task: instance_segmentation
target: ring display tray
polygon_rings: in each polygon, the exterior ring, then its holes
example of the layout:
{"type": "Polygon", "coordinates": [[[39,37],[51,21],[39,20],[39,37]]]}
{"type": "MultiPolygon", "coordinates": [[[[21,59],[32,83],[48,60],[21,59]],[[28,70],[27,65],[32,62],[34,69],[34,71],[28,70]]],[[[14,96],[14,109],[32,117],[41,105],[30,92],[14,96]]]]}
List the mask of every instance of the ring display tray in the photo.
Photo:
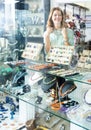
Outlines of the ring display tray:
{"type": "Polygon", "coordinates": [[[74,46],[68,46],[62,45],[64,46],[60,46],[60,48],[58,47],[52,47],[50,50],[50,51],[46,57],[46,61],[49,62],[60,64],[67,65],[69,65],[74,51],[74,46]]]}
{"type": "Polygon", "coordinates": [[[28,42],[22,54],[22,57],[28,59],[33,60],[34,61],[39,60],[40,55],[43,47],[43,44],[41,43],[36,43],[28,42]]]}
{"type": "Polygon", "coordinates": [[[83,51],[78,62],[77,67],[78,68],[91,70],[91,50],[83,50],[83,51]]]}

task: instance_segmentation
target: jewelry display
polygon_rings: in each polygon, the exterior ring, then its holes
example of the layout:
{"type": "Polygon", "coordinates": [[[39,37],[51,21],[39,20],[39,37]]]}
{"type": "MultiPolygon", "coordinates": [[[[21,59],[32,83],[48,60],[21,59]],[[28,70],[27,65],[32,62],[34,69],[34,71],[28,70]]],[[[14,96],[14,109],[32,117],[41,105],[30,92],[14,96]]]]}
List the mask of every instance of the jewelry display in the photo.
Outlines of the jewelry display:
{"type": "Polygon", "coordinates": [[[91,68],[91,50],[83,50],[83,51],[78,61],[77,68],[87,69],[90,70],[91,68]]]}
{"type": "Polygon", "coordinates": [[[68,69],[69,70],[63,69],[59,69],[57,70],[52,70],[54,71],[50,70],[52,71],[49,70],[50,75],[51,74],[55,74],[59,76],[72,76],[80,74],[74,70],[68,69]]]}
{"type": "MultiPolygon", "coordinates": [[[[49,114],[45,112],[44,112],[40,114],[39,114],[35,121],[36,125],[41,126],[47,128],[49,129],[47,130],[67,130],[65,129],[69,130],[70,128],[70,124],[68,122],[64,121],[61,119],[59,119],[55,116],[49,113],[49,114]]],[[[33,129],[36,130],[38,129],[33,129]]],[[[43,130],[45,130],[44,128],[43,130]]]]}
{"type": "Polygon", "coordinates": [[[4,107],[2,103],[0,103],[0,110],[1,112],[5,112],[9,110],[8,109],[4,107]]]}
{"type": "Polygon", "coordinates": [[[75,121],[84,121],[85,120],[89,122],[91,121],[91,117],[90,119],[91,115],[91,111],[90,107],[85,104],[81,105],[82,106],[78,105],[76,106],[78,107],[73,107],[66,112],[68,118],[75,121]],[[80,119],[79,117],[80,115],[80,119]]]}
{"type": "Polygon", "coordinates": [[[43,47],[43,44],[38,43],[34,43],[28,42],[25,48],[25,49],[22,54],[22,57],[28,59],[35,61],[38,60],[43,47]]]}
{"type": "Polygon", "coordinates": [[[74,49],[74,46],[63,46],[65,45],[61,46],[60,48],[54,47],[51,48],[50,51],[46,57],[46,61],[49,62],[60,64],[67,65],[69,65],[71,60],[74,49]]]}
{"type": "Polygon", "coordinates": [[[56,77],[51,75],[46,74],[48,75],[44,76],[41,87],[44,92],[47,92],[51,90],[49,89],[56,88],[56,77]]]}
{"type": "Polygon", "coordinates": [[[54,75],[53,77],[49,75],[48,75],[44,77],[43,82],[46,86],[47,85],[55,82],[56,81],[56,77],[54,75]]]}
{"type": "Polygon", "coordinates": [[[69,81],[66,81],[61,85],[59,89],[60,89],[59,92],[59,93],[61,97],[65,97],[66,96],[70,93],[75,89],[77,88],[75,84],[72,80],[67,80],[69,81]]]}
{"type": "Polygon", "coordinates": [[[81,107],[80,104],[75,105],[75,107],[71,107],[73,108],[67,110],[66,108],[66,112],[68,117],[69,118],[76,121],[84,121],[84,120],[88,122],[91,122],[91,105],[90,107],[91,103],[91,97],[90,99],[91,95],[90,97],[91,93],[91,89],[89,88],[90,89],[86,89],[85,92],[83,96],[84,96],[84,101],[85,101],[82,105],[81,103],[81,107]],[[79,117],[80,115],[80,119],[79,117]]]}
{"type": "Polygon", "coordinates": [[[18,108],[16,111],[17,105],[16,104],[16,100],[13,100],[13,98],[8,96],[7,94],[3,93],[4,94],[2,95],[1,96],[2,93],[0,93],[0,126],[0,130],[7,130],[5,129],[10,130],[14,129],[17,130],[25,126],[25,123],[18,119],[18,108]],[[3,95],[3,98],[2,97],[3,95]]]}
{"type": "Polygon", "coordinates": [[[40,63],[42,64],[38,63],[40,64],[34,64],[28,65],[28,68],[31,69],[36,70],[40,70],[53,67],[54,66],[56,66],[56,64],[52,63],[44,63],[46,64],[40,63]]]}
{"type": "Polygon", "coordinates": [[[74,108],[76,108],[80,105],[79,104],[78,102],[73,100],[68,100],[70,101],[64,101],[62,104],[62,106],[60,110],[61,111],[65,113],[66,113],[70,110],[74,108]]]}
{"type": "Polygon", "coordinates": [[[35,121],[37,127],[38,126],[43,126],[49,129],[53,129],[54,126],[60,121],[61,123],[61,119],[56,116],[55,116],[51,114],[46,113],[48,112],[43,112],[39,114],[38,114],[35,121]]]}
{"type": "MultiPolygon", "coordinates": [[[[3,25],[6,24],[4,28],[7,36],[2,36],[9,39],[9,44],[8,42],[9,47],[5,47],[7,50],[4,55],[2,53],[0,60],[5,59],[4,62],[11,61],[7,63],[11,68],[6,70],[0,68],[3,75],[7,76],[9,81],[5,81],[1,82],[3,80],[7,77],[3,78],[0,74],[0,86],[1,84],[0,90],[5,94],[6,94],[3,100],[4,102],[0,104],[0,130],[23,130],[23,128],[27,130],[76,130],[71,128],[72,124],[84,129],[90,126],[85,127],[85,125],[88,125],[87,121],[91,123],[91,116],[90,95],[91,91],[86,92],[84,96],[83,93],[91,84],[91,75],[87,78],[80,72],[83,68],[91,70],[91,51],[83,50],[82,55],[81,52],[84,46],[82,42],[80,45],[80,39],[84,41],[82,34],[80,30],[75,28],[75,17],[72,22],[69,22],[70,28],[74,30],[75,36],[74,42],[72,42],[74,37],[70,32],[67,26],[67,32],[68,36],[66,38],[64,26],[64,23],[62,27],[62,21],[61,24],[62,29],[57,28],[60,26],[56,26],[53,28],[48,28],[48,34],[52,33],[51,31],[55,31],[53,33],[48,40],[50,40],[53,46],[48,54],[44,49],[44,43],[46,42],[46,38],[43,44],[43,35],[45,28],[44,27],[47,19],[46,19],[52,6],[57,5],[57,3],[51,1],[53,0],[49,0],[43,1],[37,0],[20,0],[20,2],[14,2],[14,10],[15,15],[13,15],[14,20],[9,18],[6,15],[8,9],[12,10],[10,2],[9,6],[5,4],[3,7],[2,1],[1,4],[1,14],[3,19],[3,25]],[[83,95],[86,102],[89,107],[86,106],[81,103],[81,107],[79,104],[82,100],[83,95]],[[24,59],[26,61],[17,61],[20,59],[24,59]],[[78,91],[72,92],[78,87],[78,91]],[[76,76],[81,79],[72,78],[76,76]],[[42,58],[47,61],[41,61],[42,58]],[[8,75],[11,71],[11,77],[8,75]],[[74,119],[77,119],[77,122],[75,123],[74,119]],[[80,124],[79,120],[83,120],[80,124]],[[4,6],[7,7],[3,10],[4,6]],[[2,11],[5,13],[3,16],[2,11]],[[9,26],[7,25],[10,20],[9,26]],[[60,44],[59,49],[57,46],[60,44]],[[18,8],[20,4],[20,10],[18,8]],[[70,64],[73,60],[72,65],[70,64]],[[69,46],[64,46],[67,44],[69,46]],[[73,45],[75,41],[75,45],[73,45]],[[76,49],[77,44],[77,51],[76,49]],[[80,47],[78,46],[83,45],[80,47]],[[74,97],[77,96],[77,98],[74,97]]],[[[72,7],[67,7],[72,10],[72,17],[75,16],[75,10],[79,11],[79,15],[84,15],[84,12],[87,12],[87,8],[85,11],[85,8],[80,9],[75,8],[75,3],[72,3],[72,7]]],[[[71,18],[66,14],[66,4],[62,4],[62,10],[63,10],[64,17],[57,21],[64,20],[71,18]]],[[[1,42],[0,51],[1,53],[2,49],[4,54],[4,45],[2,45],[6,43],[1,42]]],[[[81,25],[81,18],[79,21],[80,27],[85,29],[85,25],[81,25]]],[[[58,1],[58,4],[61,8],[61,5],[58,1]]],[[[85,34],[84,37],[88,38],[85,34]]],[[[86,16],[85,21],[87,22],[86,16]]],[[[85,31],[83,30],[83,35],[85,31]]],[[[1,32],[2,34],[2,27],[1,32]]],[[[71,14],[71,12],[68,13],[71,14]]],[[[55,23],[55,17],[54,20],[55,23]]]]}

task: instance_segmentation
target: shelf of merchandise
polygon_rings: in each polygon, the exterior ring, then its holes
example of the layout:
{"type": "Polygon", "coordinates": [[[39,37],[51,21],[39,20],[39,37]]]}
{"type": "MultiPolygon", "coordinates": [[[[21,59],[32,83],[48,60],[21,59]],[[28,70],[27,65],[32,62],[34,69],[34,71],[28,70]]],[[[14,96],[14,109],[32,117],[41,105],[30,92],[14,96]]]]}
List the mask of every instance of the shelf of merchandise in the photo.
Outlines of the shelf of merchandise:
{"type": "MultiPolygon", "coordinates": [[[[38,111],[44,111],[51,114],[56,116],[60,118],[77,126],[80,128],[84,129],[88,129],[89,130],[89,129],[91,126],[90,122],[86,121],[85,116],[87,116],[83,113],[84,114],[80,113],[79,112],[79,116],[78,114],[74,116],[75,112],[74,115],[72,112],[71,114],[69,113],[71,109],[70,108],[68,112],[65,112],[67,113],[61,111],[61,107],[60,105],[60,110],[56,111],[51,109],[50,104],[47,103],[48,93],[42,93],[43,95],[42,94],[43,98],[43,102],[41,104],[37,104],[36,102],[36,98],[37,97],[35,96],[39,96],[41,95],[39,94],[43,91],[40,91],[39,87],[40,89],[39,85],[37,88],[35,87],[37,94],[38,95],[33,95],[32,92],[28,93],[25,93],[25,94],[18,97],[13,93],[15,88],[14,87],[10,88],[7,87],[7,88],[4,87],[3,89],[1,86],[0,91],[1,91],[7,94],[8,96],[8,94],[16,98],[20,98],[18,99],[20,100],[27,103],[31,105],[35,108],[37,108],[38,111]],[[30,99],[33,98],[33,101],[30,99]]],[[[89,107],[90,106],[84,103],[86,102],[82,101],[84,97],[82,95],[82,100],[80,99],[79,98],[80,95],[78,95],[82,93],[82,92],[87,92],[84,90],[88,90],[90,88],[91,84],[91,83],[85,81],[84,78],[84,77],[86,73],[86,70],[85,73],[83,77],[83,80],[82,81],[78,79],[73,78],[69,77],[71,78],[63,76],[65,79],[70,80],[68,79],[73,80],[74,80],[75,83],[79,89],[79,90],[76,91],[76,89],[73,93],[72,95],[71,93],[72,100],[78,101],[80,106],[81,107],[81,106],[85,109],[87,109],[83,106],[86,106],[88,109],[89,107]],[[78,92],[79,92],[81,93],[78,94],[78,92]],[[82,90],[83,88],[83,91],[82,90]]],[[[28,70],[26,71],[30,73],[31,71],[31,70],[36,72],[36,71],[40,73],[40,72],[43,73],[43,71],[39,70],[41,71],[39,71],[29,68],[26,67],[28,66],[24,67],[28,70]]],[[[78,105],[77,108],[75,106],[74,109],[77,109],[79,107],[78,105]]],[[[47,71],[45,72],[50,74],[49,71],[50,70],[47,71]]],[[[33,61],[33,65],[34,63],[36,64],[38,63],[34,62],[33,61]]],[[[91,75],[91,72],[88,73],[91,75]]],[[[46,64],[44,63],[42,62],[42,64],[46,64]]],[[[31,63],[28,64],[31,65],[31,63]]],[[[87,73],[86,77],[88,75],[87,73]]],[[[61,76],[62,77],[61,75],[58,76],[61,76]]],[[[56,77],[56,74],[55,75],[56,77]]],[[[29,75],[28,76],[29,78],[29,75]]],[[[16,89],[17,91],[17,88],[16,89]]]]}
{"type": "MultiPolygon", "coordinates": [[[[61,107],[60,105],[60,110],[56,111],[51,109],[50,104],[48,104],[48,101],[49,93],[43,93],[43,91],[41,89],[41,85],[38,85],[37,82],[34,86],[30,86],[32,87],[32,90],[28,93],[24,93],[20,95],[16,96],[17,91],[21,92],[22,85],[20,88],[11,86],[7,86],[1,85],[0,87],[0,91],[5,93],[5,95],[8,95],[16,99],[19,99],[19,101],[24,103],[28,104],[28,108],[30,105],[30,111],[31,109],[31,105],[34,111],[35,110],[34,114],[32,118],[35,118],[35,112],[41,112],[39,113],[45,112],[53,115],[61,119],[77,126],[83,130],[89,130],[90,127],[91,129],[91,122],[87,121],[86,119],[86,115],[85,115],[82,113],[76,114],[69,110],[69,112],[65,112],[65,113],[61,111],[61,107]],[[37,104],[36,101],[36,97],[38,96],[42,96],[43,100],[42,100],[41,104],[37,104]]],[[[67,80],[73,80],[77,86],[77,89],[68,96],[72,98],[70,99],[77,101],[79,104],[78,109],[81,105],[84,109],[84,112],[87,107],[87,110],[90,106],[86,104],[85,103],[84,99],[84,95],[86,91],[87,90],[91,87],[91,83],[89,79],[90,79],[91,71],[85,69],[85,70],[83,69],[72,71],[72,67],[71,69],[71,73],[73,74],[73,72],[76,73],[75,72],[79,74],[68,76],[70,75],[66,74],[68,75],[54,74],[49,72],[50,69],[44,70],[43,71],[34,69],[35,68],[27,67],[30,66],[32,63],[31,59],[30,61],[29,59],[29,64],[27,65],[21,66],[28,72],[27,75],[29,78],[31,75],[31,71],[36,72],[38,72],[42,74],[46,73],[52,75],[56,76],[63,77],[67,80]],[[82,96],[80,100],[79,97],[81,96],[82,93],[82,96]]],[[[44,0],[44,3],[45,11],[42,13],[46,14],[44,19],[45,19],[43,24],[46,25],[46,21],[48,16],[50,3],[49,0],[44,0]]],[[[29,39],[27,40],[35,42],[38,41],[39,43],[43,42],[43,38],[41,34],[41,37],[37,36],[31,37],[32,36],[28,37],[26,35],[26,39],[29,39]]],[[[32,64],[38,64],[40,63],[44,65],[47,63],[39,61],[37,62],[32,62],[34,63],[32,64]]],[[[30,12],[25,11],[25,14],[28,14],[28,17],[30,12]]],[[[26,18],[25,22],[28,26],[27,19],[27,18],[26,18]]],[[[83,111],[81,107],[80,112],[82,112],[83,111]]],[[[30,2],[29,0],[26,0],[26,2],[30,2]]],[[[32,0],[31,2],[35,2],[37,2],[32,0]]],[[[77,5],[73,4],[71,5],[75,6],[77,5]]],[[[38,25],[39,27],[40,29],[40,25],[38,25]]],[[[77,109],[76,107],[73,109],[77,109]]],[[[23,19],[25,17],[24,15],[23,19]]],[[[26,83],[28,83],[27,80],[26,83]]],[[[23,14],[22,10],[21,11],[23,14]]],[[[45,31],[45,26],[44,29],[45,31]]],[[[74,112],[76,112],[75,110],[74,112]]],[[[34,14],[35,16],[35,13],[34,14]]],[[[21,17],[22,19],[22,16],[21,17]]],[[[32,26],[33,28],[33,25],[32,26]]],[[[13,65],[13,62],[12,63],[13,65]]]]}

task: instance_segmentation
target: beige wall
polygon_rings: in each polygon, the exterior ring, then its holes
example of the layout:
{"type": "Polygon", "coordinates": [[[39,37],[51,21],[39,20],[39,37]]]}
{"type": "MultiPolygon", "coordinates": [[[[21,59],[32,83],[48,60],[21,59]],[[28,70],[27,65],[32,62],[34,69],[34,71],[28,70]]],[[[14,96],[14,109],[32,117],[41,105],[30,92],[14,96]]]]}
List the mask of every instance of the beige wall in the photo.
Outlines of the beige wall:
{"type": "Polygon", "coordinates": [[[53,4],[53,2],[64,3],[75,3],[88,8],[91,10],[91,0],[64,0],[66,1],[60,0],[51,0],[52,2],[53,4]]]}
{"type": "Polygon", "coordinates": [[[78,4],[87,8],[91,11],[91,2],[76,2],[76,4],[78,4]]]}

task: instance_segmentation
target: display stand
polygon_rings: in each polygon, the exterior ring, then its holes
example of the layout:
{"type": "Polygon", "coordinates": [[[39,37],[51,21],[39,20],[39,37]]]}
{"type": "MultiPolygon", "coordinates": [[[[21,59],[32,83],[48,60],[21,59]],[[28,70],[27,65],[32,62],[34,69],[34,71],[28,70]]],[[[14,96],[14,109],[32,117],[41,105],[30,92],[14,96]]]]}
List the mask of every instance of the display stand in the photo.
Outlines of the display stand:
{"type": "Polygon", "coordinates": [[[46,59],[47,62],[50,62],[58,64],[69,65],[72,57],[72,55],[74,51],[74,46],[67,46],[63,45],[59,48],[60,47],[53,47],[51,48],[49,53],[47,54],[46,59]]]}
{"type": "Polygon", "coordinates": [[[28,59],[35,61],[38,61],[40,57],[43,46],[43,44],[41,43],[36,43],[28,42],[23,52],[22,57],[28,59]]]}

